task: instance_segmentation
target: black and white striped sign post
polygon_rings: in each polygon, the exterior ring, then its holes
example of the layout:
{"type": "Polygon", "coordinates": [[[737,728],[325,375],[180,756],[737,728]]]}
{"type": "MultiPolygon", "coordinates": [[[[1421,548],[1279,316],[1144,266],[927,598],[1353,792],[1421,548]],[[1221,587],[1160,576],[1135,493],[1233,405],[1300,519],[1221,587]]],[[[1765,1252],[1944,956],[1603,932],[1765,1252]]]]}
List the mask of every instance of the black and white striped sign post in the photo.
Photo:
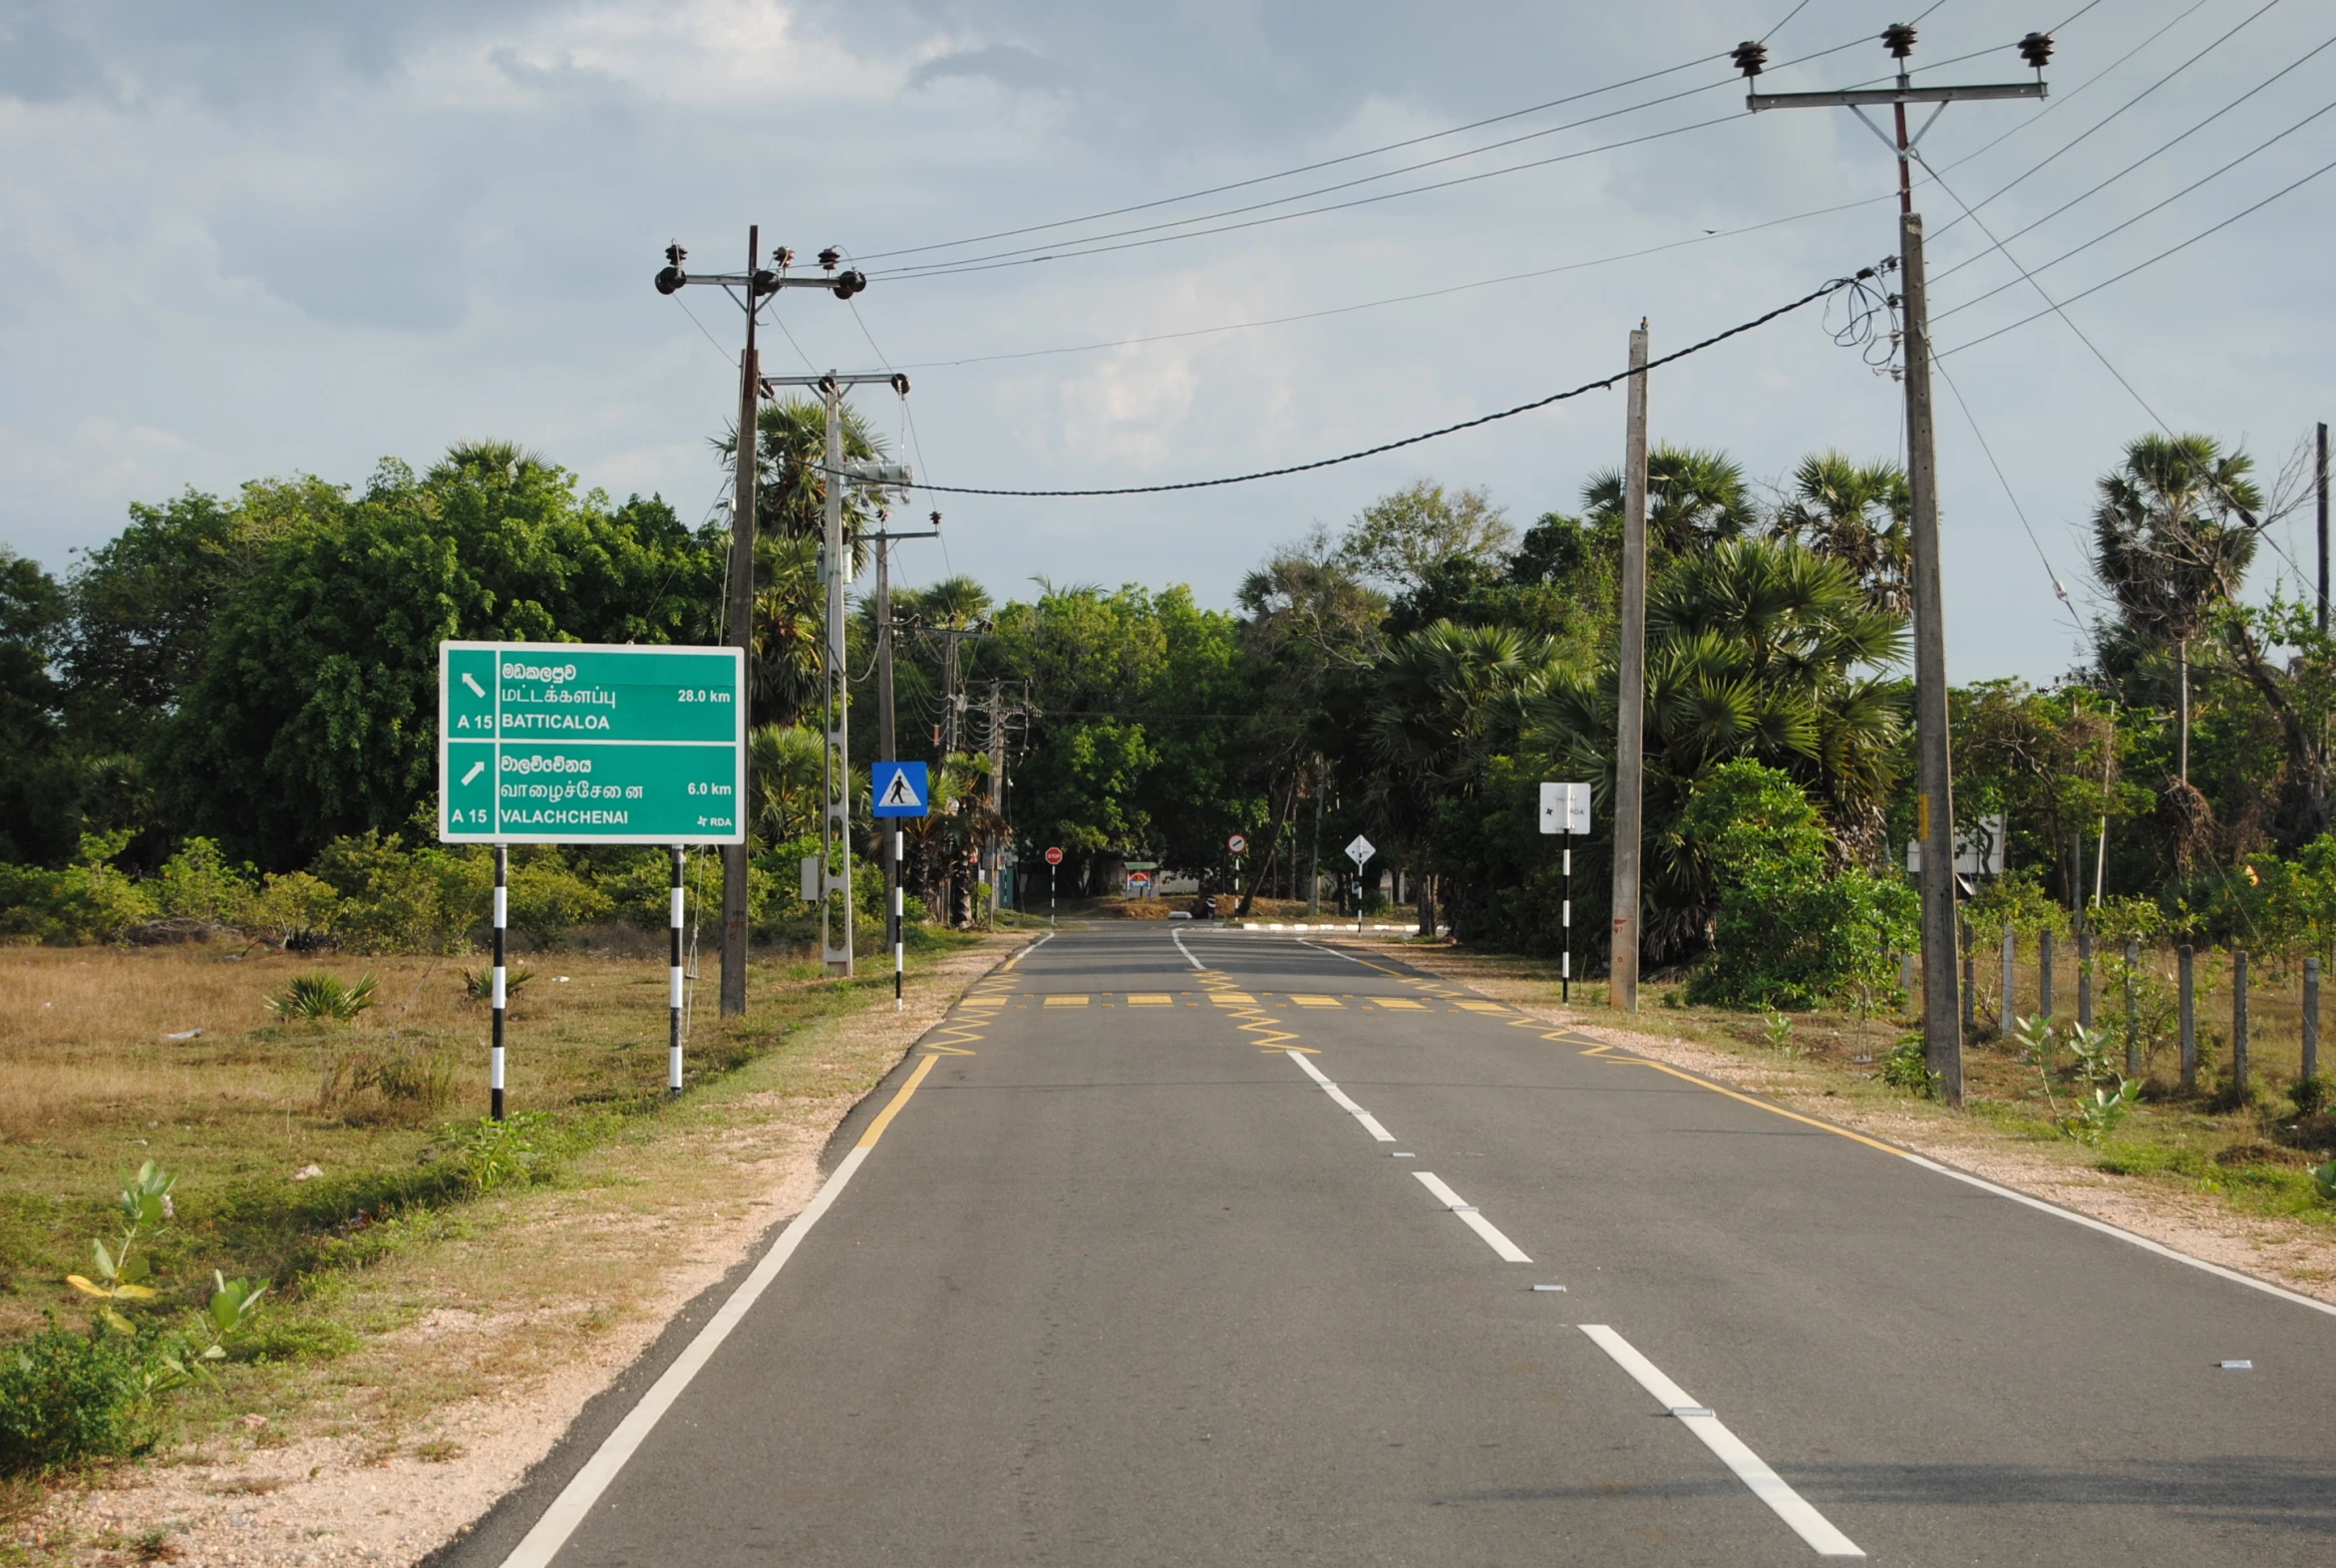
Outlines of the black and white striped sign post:
{"type": "Polygon", "coordinates": [[[671,847],[671,879],[669,909],[669,1041],[668,1090],[671,1097],[681,1096],[683,1085],[684,977],[683,948],[685,846],[677,843],[671,847]]]}
{"type": "Polygon", "coordinates": [[[499,843],[494,847],[495,881],[493,900],[492,1044],[491,1053],[491,1115],[498,1122],[504,1118],[505,1085],[506,949],[508,870],[508,846],[499,843]]]}
{"type": "Polygon", "coordinates": [[[1540,833],[1566,835],[1566,846],[1562,851],[1563,891],[1561,901],[1561,1001],[1570,1001],[1571,920],[1571,860],[1570,837],[1590,832],[1591,786],[1586,783],[1545,783],[1540,784],[1540,833]]]}

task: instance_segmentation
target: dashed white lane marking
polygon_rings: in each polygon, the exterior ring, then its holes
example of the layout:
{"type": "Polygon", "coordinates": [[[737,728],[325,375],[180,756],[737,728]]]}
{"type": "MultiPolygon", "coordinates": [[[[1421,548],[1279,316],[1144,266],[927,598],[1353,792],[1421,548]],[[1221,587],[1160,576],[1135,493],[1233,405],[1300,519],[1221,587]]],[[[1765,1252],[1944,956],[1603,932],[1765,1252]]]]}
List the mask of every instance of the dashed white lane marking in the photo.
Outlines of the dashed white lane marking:
{"type": "Polygon", "coordinates": [[[1514,1263],[1530,1263],[1532,1259],[1519,1249],[1502,1232],[1433,1172],[1423,1170],[1412,1172],[1451,1211],[1480,1235],[1503,1261],[1514,1263]]]}
{"type": "Polygon", "coordinates": [[[1693,1433],[1822,1557],[1861,1558],[1866,1555],[1788,1484],[1706,1407],[1700,1406],[1611,1327],[1582,1324],[1580,1330],[1693,1433]]]}
{"type": "Polygon", "coordinates": [[[1395,1142],[1393,1135],[1367,1111],[1342,1092],[1335,1083],[1322,1074],[1303,1054],[1287,1050],[1286,1055],[1323,1089],[1332,1100],[1353,1115],[1376,1140],[1384,1142],[1395,1142]]]}

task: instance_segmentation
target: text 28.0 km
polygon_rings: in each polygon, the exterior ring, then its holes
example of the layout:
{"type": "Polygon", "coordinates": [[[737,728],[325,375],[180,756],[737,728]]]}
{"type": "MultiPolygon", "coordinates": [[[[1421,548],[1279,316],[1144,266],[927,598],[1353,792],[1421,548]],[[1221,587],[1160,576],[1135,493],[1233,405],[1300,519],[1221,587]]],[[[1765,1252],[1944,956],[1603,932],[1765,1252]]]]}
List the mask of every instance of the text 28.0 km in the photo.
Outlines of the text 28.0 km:
{"type": "Polygon", "coordinates": [[[677,700],[682,703],[712,703],[727,704],[732,701],[732,694],[725,691],[678,689],[677,700]]]}

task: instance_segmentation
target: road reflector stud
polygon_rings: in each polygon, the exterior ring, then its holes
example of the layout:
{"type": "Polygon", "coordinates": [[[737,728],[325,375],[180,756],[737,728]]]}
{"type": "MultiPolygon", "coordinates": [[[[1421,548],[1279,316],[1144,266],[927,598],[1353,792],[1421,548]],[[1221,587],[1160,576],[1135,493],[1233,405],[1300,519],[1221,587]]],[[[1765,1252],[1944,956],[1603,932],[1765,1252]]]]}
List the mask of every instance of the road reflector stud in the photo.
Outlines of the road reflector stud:
{"type": "Polygon", "coordinates": [[[1669,1409],[1668,1413],[1676,1417],[1711,1417],[1716,1414],[1712,1408],[1696,1406],[1677,1406],[1669,1409]]]}
{"type": "Polygon", "coordinates": [[[1396,1158],[1415,1158],[1416,1154],[1411,1151],[1394,1151],[1390,1156],[1396,1158]]]}
{"type": "Polygon", "coordinates": [[[1563,1284],[1535,1284],[1529,1288],[1533,1293],[1565,1293],[1567,1289],[1563,1284]]]}
{"type": "Polygon", "coordinates": [[[2224,1360],[2217,1364],[2218,1370],[2243,1371],[2253,1371],[2253,1364],[2251,1360],[2224,1360]]]}

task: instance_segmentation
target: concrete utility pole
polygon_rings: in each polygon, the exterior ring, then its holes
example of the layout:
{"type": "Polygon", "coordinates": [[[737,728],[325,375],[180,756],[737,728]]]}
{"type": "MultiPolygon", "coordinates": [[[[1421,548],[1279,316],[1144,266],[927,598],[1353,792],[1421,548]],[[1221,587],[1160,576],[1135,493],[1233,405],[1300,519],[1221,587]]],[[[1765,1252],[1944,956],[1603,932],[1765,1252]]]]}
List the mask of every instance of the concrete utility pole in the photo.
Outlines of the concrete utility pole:
{"type": "MultiPolygon", "coordinates": [[[[2041,73],[2054,47],[2049,35],[2031,32],[2017,45],[2024,61],[2038,73],[2036,82],[1914,88],[1907,63],[1917,35],[1910,24],[1891,24],[1879,39],[1899,65],[1895,84],[1886,89],[1748,95],[1748,109],[1846,107],[1891,150],[1898,161],[1907,438],[1914,636],[1920,914],[1925,1059],[1948,1104],[1963,1102],[1962,1020],[1955,984],[1956,894],[1941,561],[1922,217],[1911,206],[1911,168],[1921,137],[1951,102],[2046,97],[2041,73]],[[1939,105],[1919,130],[1908,136],[1904,106],[1915,102],[1939,105]],[[1863,113],[1864,107],[1892,107],[1896,137],[1885,136],[1863,113]]],[[[1751,85],[1762,71],[1767,50],[1756,42],[1738,45],[1732,57],[1751,85]]]]}
{"type": "Polygon", "coordinates": [[[850,837],[850,777],[846,588],[852,574],[849,547],[843,528],[842,489],[846,482],[905,482],[908,470],[895,465],[844,465],[842,439],[842,394],[848,386],[888,385],[905,398],[907,378],[890,371],[844,375],[832,371],[818,377],[765,377],[760,384],[766,393],[778,387],[808,388],[821,392],[825,410],[823,540],[822,553],[826,626],[823,684],[827,725],[823,778],[823,955],[829,976],[848,979],[854,969],[850,837]]]}
{"type": "Polygon", "coordinates": [[[2324,637],[2329,631],[2330,570],[2329,511],[2328,425],[2323,421],[2316,426],[2317,563],[2318,567],[2317,628],[2324,637]]]}
{"type": "MultiPolygon", "coordinates": [[[[894,628],[891,607],[888,566],[888,543],[901,539],[938,537],[941,513],[931,512],[934,529],[914,532],[894,532],[881,529],[868,536],[875,547],[875,597],[874,608],[878,710],[877,758],[884,762],[900,761],[897,745],[894,691],[894,628]]],[[[902,938],[900,908],[902,830],[895,819],[881,833],[885,866],[888,939],[895,952],[897,985],[897,962],[902,938]]],[[[863,479],[873,476],[889,482],[905,482],[910,475],[903,467],[853,465],[853,477],[863,479]]]]}
{"type": "MultiPolygon", "coordinates": [[[[819,288],[846,301],[866,287],[866,276],[855,269],[835,272],[841,254],[833,247],[821,253],[827,277],[789,276],[795,253],[785,245],[774,249],[768,269],[760,265],[759,224],[750,227],[746,270],[735,274],[691,275],[686,269],[687,250],[675,242],[665,249],[667,265],[656,274],[653,284],[661,295],[671,295],[689,285],[715,285],[727,290],[746,315],[746,343],[742,358],[728,590],[725,601],[725,645],[746,650],[749,688],[742,696],[751,703],[753,666],[758,421],[760,399],[770,384],[760,377],[755,334],[762,300],[787,288],[819,288]]],[[[746,1008],[749,929],[747,844],[722,846],[723,892],[720,1010],[724,1017],[743,1015],[746,1008]]],[[[751,820],[751,801],[740,800],[737,807],[751,820]]]]}
{"type": "Polygon", "coordinates": [[[1621,586],[1616,765],[1613,809],[1612,921],[1608,1002],[1613,1009],[1637,1012],[1641,886],[1640,863],[1645,685],[1645,628],[1647,569],[1646,515],[1648,478],[1647,392],[1648,328],[1644,320],[1630,335],[1624,498],[1624,542],[1621,586]]]}

